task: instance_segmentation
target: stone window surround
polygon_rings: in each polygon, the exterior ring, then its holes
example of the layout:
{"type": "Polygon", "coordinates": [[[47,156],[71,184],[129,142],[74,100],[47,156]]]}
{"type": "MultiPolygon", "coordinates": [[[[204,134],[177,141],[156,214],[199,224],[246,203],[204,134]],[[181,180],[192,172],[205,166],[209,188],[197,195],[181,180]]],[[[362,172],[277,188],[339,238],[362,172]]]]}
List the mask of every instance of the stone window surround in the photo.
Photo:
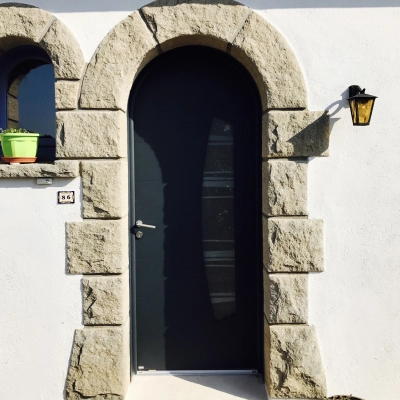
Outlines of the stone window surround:
{"type": "Polygon", "coordinates": [[[83,203],[83,221],[66,224],[67,271],[83,275],[84,328],[76,330],[66,385],[67,399],[123,399],[130,380],[129,320],[128,191],[126,106],[133,81],[145,65],[162,52],[185,45],[203,45],[225,51],[244,65],[253,77],[259,89],[263,109],[262,128],[263,212],[265,376],[271,398],[320,398],[326,396],[326,384],[315,327],[307,325],[308,294],[307,289],[308,273],[323,271],[323,221],[307,219],[307,157],[328,156],[329,136],[329,118],[324,111],[307,111],[307,95],[302,72],[292,51],[282,35],[263,18],[241,4],[226,0],[220,2],[163,0],[143,7],[116,25],[100,44],[90,63],[86,67],[79,44],[63,23],[44,10],[23,4],[11,3],[0,4],[0,54],[21,44],[33,44],[44,48],[53,61],[56,76],[57,140],[57,160],[54,164],[0,165],[0,178],[47,177],[82,177],[83,203]],[[113,178],[113,188],[108,184],[113,178]]]}

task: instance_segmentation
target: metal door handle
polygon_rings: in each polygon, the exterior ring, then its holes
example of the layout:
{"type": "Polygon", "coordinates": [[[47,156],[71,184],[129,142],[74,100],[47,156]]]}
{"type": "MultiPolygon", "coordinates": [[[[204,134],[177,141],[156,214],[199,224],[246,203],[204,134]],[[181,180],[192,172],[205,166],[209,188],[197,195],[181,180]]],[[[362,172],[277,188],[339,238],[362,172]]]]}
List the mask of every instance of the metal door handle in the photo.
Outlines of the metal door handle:
{"type": "Polygon", "coordinates": [[[143,224],[141,220],[137,220],[139,221],[136,221],[135,226],[138,228],[147,228],[154,229],[157,227],[153,225],[151,225],[143,224]]]}

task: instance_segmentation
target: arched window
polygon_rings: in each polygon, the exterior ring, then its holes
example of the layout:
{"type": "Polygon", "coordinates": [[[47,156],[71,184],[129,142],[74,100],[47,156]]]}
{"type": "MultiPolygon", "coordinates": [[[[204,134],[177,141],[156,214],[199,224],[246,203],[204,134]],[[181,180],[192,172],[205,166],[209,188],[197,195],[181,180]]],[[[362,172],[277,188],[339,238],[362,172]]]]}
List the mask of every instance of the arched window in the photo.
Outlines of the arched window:
{"type": "Polygon", "coordinates": [[[39,140],[38,161],[51,161],[55,159],[55,111],[54,68],[49,57],[45,51],[37,47],[31,46],[20,46],[9,51],[0,58],[0,127],[4,129],[11,128],[22,128],[42,134],[39,140]]]}

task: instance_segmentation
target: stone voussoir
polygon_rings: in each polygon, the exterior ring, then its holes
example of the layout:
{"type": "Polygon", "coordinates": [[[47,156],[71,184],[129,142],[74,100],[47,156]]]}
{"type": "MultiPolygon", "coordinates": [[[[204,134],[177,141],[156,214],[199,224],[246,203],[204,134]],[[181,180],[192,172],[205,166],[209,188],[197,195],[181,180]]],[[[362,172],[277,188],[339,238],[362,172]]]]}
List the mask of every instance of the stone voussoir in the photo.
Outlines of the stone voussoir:
{"type": "Polygon", "coordinates": [[[269,274],[264,268],[264,312],[269,324],[300,324],[307,323],[308,319],[308,274],[295,274],[291,273],[275,274],[269,274]]]}
{"type": "Polygon", "coordinates": [[[114,327],[93,327],[76,330],[66,385],[67,399],[72,400],[90,399],[95,400],[123,400],[129,385],[130,375],[129,319],[122,326],[114,327]]]}
{"type": "Polygon", "coordinates": [[[40,42],[40,46],[46,50],[52,60],[56,79],[81,79],[85,65],[84,57],[79,44],[69,29],[59,20],[55,19],[40,42]]]}
{"type": "Polygon", "coordinates": [[[56,138],[57,142],[56,151],[57,158],[111,158],[126,157],[127,153],[127,137],[126,133],[127,129],[126,114],[121,111],[116,110],[114,111],[58,111],[56,117],[57,125],[56,138]]]}
{"type": "Polygon", "coordinates": [[[38,43],[45,30],[48,25],[54,18],[51,14],[36,7],[17,3],[6,3],[0,5],[0,48],[5,51],[17,46],[22,45],[38,43]]]}
{"type": "Polygon", "coordinates": [[[163,51],[189,44],[196,45],[204,45],[225,51],[228,43],[232,41],[233,37],[241,22],[245,17],[249,10],[246,6],[233,1],[223,0],[216,3],[211,3],[206,0],[191,0],[183,2],[176,0],[163,0],[156,1],[142,8],[142,11],[148,25],[154,34],[163,51]]]}
{"type": "Polygon", "coordinates": [[[0,164],[0,178],[43,178],[47,177],[54,178],[75,178],[80,176],[79,168],[80,162],[75,160],[59,160],[51,164],[45,164],[39,163],[14,165],[0,164]]]}
{"type": "Polygon", "coordinates": [[[128,214],[128,164],[125,158],[120,160],[104,160],[82,161],[81,164],[83,203],[83,217],[88,219],[97,218],[122,218],[128,214]]]}
{"type": "Polygon", "coordinates": [[[323,220],[312,219],[264,218],[264,244],[263,248],[264,254],[264,265],[268,272],[322,272],[324,267],[323,225],[323,220]]]}
{"type": "Polygon", "coordinates": [[[80,222],[73,222],[67,223],[66,228],[67,264],[67,269],[69,273],[78,274],[119,274],[124,272],[128,267],[128,224],[127,217],[119,220],[88,220],[80,222]]]}
{"type": "Polygon", "coordinates": [[[263,116],[263,157],[299,157],[328,156],[329,142],[329,115],[324,111],[270,111],[263,116]]]}
{"type": "Polygon", "coordinates": [[[137,10],[117,25],[104,39],[88,65],[82,84],[80,104],[81,108],[105,109],[117,109],[126,110],[129,96],[134,78],[147,63],[158,55],[157,44],[137,10]]]}
{"type": "Polygon", "coordinates": [[[78,100],[78,94],[80,85],[80,81],[57,81],[55,84],[55,103],[56,109],[61,110],[72,110],[77,108],[78,100]]]}
{"type": "Polygon", "coordinates": [[[289,45],[280,33],[259,14],[252,12],[249,16],[233,42],[230,54],[242,63],[252,75],[258,85],[264,110],[274,108],[296,108],[303,109],[307,108],[307,99],[305,83],[300,67],[292,50],[289,45]]]}
{"type": "Polygon", "coordinates": [[[129,313],[129,276],[128,271],[120,275],[108,276],[87,276],[83,278],[83,299],[84,325],[120,325],[124,323],[129,313]]]}
{"type": "Polygon", "coordinates": [[[297,398],[318,399],[325,398],[327,390],[326,385],[326,381],[315,327],[304,325],[275,325],[269,326],[265,320],[265,361],[266,381],[270,398],[297,398]]]}
{"type": "Polygon", "coordinates": [[[263,168],[263,212],[269,216],[299,216],[308,214],[307,199],[307,194],[308,190],[307,183],[307,173],[308,165],[306,161],[273,160],[263,161],[262,170],[263,168]]]}

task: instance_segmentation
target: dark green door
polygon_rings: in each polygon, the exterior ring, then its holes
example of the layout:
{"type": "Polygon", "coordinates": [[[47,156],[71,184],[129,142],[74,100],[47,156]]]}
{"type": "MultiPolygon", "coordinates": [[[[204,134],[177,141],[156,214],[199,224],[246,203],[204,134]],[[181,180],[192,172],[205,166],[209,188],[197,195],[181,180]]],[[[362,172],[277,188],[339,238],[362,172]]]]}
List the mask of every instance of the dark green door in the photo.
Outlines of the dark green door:
{"type": "Polygon", "coordinates": [[[133,292],[133,344],[138,370],[245,370],[258,368],[260,355],[259,331],[260,317],[260,247],[259,172],[260,168],[259,131],[260,115],[259,98],[253,83],[246,71],[226,54],[200,47],[188,47],[166,53],[146,67],[137,80],[132,92],[130,104],[131,132],[131,209],[132,241],[131,252],[133,292]],[[156,229],[134,225],[139,219],[143,224],[154,225],[156,229]]]}

